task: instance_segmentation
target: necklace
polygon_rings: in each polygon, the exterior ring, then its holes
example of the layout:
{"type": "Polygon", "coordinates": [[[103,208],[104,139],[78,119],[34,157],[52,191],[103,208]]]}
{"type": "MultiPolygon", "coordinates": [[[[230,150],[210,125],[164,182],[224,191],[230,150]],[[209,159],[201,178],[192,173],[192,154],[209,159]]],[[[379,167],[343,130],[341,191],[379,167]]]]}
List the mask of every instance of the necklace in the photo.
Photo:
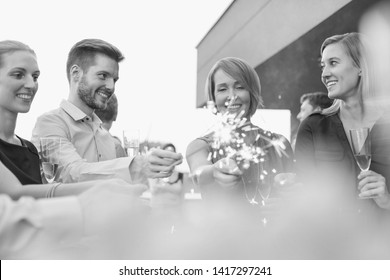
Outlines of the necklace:
{"type": "MultiPolygon", "coordinates": [[[[257,182],[255,188],[253,197],[249,197],[247,189],[246,184],[243,177],[241,177],[242,182],[244,187],[244,191],[246,199],[250,204],[254,206],[254,205],[258,205],[259,203],[256,199],[257,195],[260,194],[259,185],[260,182],[257,182]]],[[[259,178],[260,174],[260,164],[257,164],[257,173],[255,177],[255,178],[259,178]]]]}
{"type": "Polygon", "coordinates": [[[242,181],[244,186],[245,196],[248,202],[252,205],[257,205],[259,204],[257,200],[256,202],[256,199],[258,191],[257,186],[256,187],[254,194],[255,195],[251,198],[249,198],[246,187],[246,185],[243,178],[242,177],[242,181]]]}
{"type": "MultiPolygon", "coordinates": [[[[256,186],[254,189],[254,194],[251,198],[248,194],[248,192],[244,177],[241,177],[242,182],[243,184],[245,196],[246,200],[252,205],[258,205],[259,203],[256,199],[258,194],[260,194],[259,185],[259,181],[256,182],[256,186]]],[[[255,139],[249,142],[254,142],[249,145],[251,146],[255,145],[258,139],[257,135],[259,134],[259,131],[253,131],[258,129],[256,128],[258,127],[253,127],[250,122],[247,126],[242,126],[243,130],[247,133],[249,133],[244,136],[249,136],[249,139],[251,139],[253,136],[254,138],[255,139]],[[248,135],[255,133],[256,136],[253,135],[251,136],[248,135]]],[[[257,167],[257,170],[253,167],[255,172],[257,171],[257,173],[255,174],[251,174],[252,172],[249,173],[250,180],[253,179],[257,178],[258,181],[260,178],[260,163],[256,163],[257,167]]]]}

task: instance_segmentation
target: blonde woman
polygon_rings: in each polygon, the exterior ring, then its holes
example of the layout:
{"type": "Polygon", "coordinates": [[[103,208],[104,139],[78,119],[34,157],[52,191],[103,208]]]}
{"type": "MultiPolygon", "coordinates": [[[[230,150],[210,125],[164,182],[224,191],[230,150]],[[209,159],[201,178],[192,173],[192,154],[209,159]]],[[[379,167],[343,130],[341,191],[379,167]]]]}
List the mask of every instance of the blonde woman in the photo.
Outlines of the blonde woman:
{"type": "Polygon", "coordinates": [[[295,153],[297,161],[297,166],[302,179],[313,185],[322,186],[336,193],[338,198],[350,198],[351,206],[357,204],[360,211],[366,207],[371,210],[376,207],[390,209],[389,180],[390,180],[389,163],[390,146],[387,139],[383,135],[383,130],[389,130],[389,125],[384,117],[384,111],[376,101],[376,92],[373,86],[373,77],[368,64],[364,36],[356,32],[341,35],[337,35],[327,38],[321,46],[321,61],[322,73],[321,78],[328,91],[328,96],[336,101],[321,113],[313,114],[303,121],[298,132],[295,153]],[[371,132],[372,146],[372,161],[370,170],[361,172],[355,160],[351,147],[351,142],[349,130],[368,126],[371,132]],[[357,200],[356,196],[362,199],[357,200]]]}

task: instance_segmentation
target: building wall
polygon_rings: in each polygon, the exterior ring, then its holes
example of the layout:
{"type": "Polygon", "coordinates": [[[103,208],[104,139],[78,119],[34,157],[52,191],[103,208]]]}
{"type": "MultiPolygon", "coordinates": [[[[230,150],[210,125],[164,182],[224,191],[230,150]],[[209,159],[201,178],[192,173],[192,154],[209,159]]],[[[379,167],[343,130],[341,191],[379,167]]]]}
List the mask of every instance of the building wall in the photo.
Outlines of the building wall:
{"type": "Polygon", "coordinates": [[[235,0],[197,46],[198,55],[197,68],[197,91],[196,106],[199,107],[205,104],[204,86],[207,75],[213,64],[220,58],[228,56],[234,56],[242,58],[249,62],[254,68],[276,54],[351,1],[352,0],[235,0]]]}

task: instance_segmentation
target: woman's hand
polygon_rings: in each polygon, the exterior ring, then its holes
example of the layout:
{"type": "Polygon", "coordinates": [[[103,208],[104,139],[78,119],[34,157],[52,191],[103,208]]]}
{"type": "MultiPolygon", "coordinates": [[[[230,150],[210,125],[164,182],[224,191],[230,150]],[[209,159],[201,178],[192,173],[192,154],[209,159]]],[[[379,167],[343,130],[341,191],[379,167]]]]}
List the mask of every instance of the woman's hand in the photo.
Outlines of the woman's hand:
{"type": "Polygon", "coordinates": [[[275,175],[274,180],[275,184],[276,184],[279,186],[287,186],[292,185],[296,183],[296,174],[294,173],[277,173],[279,174],[275,175]]]}
{"type": "Polygon", "coordinates": [[[274,176],[274,185],[277,192],[280,197],[287,198],[293,197],[299,195],[299,192],[303,191],[302,190],[302,183],[297,181],[297,177],[295,173],[280,173],[274,176]]]}
{"type": "Polygon", "coordinates": [[[360,191],[359,198],[368,198],[372,197],[378,205],[382,208],[390,209],[390,195],[387,188],[386,183],[386,179],[382,175],[370,170],[366,171],[362,171],[358,177],[359,181],[358,188],[360,191]]]}
{"type": "Polygon", "coordinates": [[[241,180],[242,172],[239,168],[234,160],[229,158],[223,158],[216,162],[214,165],[213,175],[216,182],[220,184],[221,186],[229,188],[233,188],[239,184],[241,180]]]}

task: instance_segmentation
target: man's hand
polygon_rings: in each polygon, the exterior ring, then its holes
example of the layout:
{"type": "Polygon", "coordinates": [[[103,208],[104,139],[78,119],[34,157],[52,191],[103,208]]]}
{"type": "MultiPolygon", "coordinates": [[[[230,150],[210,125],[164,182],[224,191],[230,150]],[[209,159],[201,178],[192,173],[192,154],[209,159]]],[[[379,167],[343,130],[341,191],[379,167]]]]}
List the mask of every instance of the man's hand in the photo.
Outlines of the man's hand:
{"type": "Polygon", "coordinates": [[[153,148],[145,155],[136,156],[130,166],[130,170],[131,176],[135,182],[148,178],[160,178],[169,177],[174,169],[176,165],[181,164],[183,160],[183,156],[179,153],[174,152],[157,148],[153,148]]]}

